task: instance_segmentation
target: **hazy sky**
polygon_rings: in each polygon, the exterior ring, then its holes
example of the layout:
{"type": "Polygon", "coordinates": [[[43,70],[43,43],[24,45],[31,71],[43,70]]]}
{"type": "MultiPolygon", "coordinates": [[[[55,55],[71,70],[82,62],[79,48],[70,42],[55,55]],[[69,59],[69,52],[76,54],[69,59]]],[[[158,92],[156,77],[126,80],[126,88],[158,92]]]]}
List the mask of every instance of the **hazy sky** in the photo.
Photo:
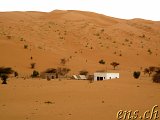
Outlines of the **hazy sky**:
{"type": "Polygon", "coordinates": [[[104,14],[110,16],[120,18],[130,19],[133,18],[140,18],[154,20],[160,21],[160,0],[0,0],[0,11],[43,11],[48,12],[56,9],[65,10],[77,10],[90,11],[104,14]]]}

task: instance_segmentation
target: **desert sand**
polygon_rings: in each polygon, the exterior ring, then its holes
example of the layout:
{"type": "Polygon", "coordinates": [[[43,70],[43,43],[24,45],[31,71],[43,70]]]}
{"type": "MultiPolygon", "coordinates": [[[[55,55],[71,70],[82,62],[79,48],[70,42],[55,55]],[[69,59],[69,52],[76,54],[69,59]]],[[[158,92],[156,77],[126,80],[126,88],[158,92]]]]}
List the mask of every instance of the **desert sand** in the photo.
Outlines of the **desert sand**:
{"type": "Polygon", "coordinates": [[[7,85],[0,85],[0,119],[3,120],[83,120],[116,120],[116,115],[119,110],[139,110],[141,116],[147,110],[151,110],[154,105],[158,105],[159,106],[158,110],[160,111],[160,85],[152,82],[151,78],[146,75],[143,75],[143,68],[150,66],[160,66],[160,22],[140,19],[125,20],[111,17],[89,12],[75,11],[71,10],[67,11],[56,10],[49,13],[41,12],[4,12],[0,13],[0,66],[11,67],[19,73],[19,78],[10,78],[7,85]],[[40,72],[45,70],[48,68],[55,68],[60,66],[60,59],[64,58],[68,61],[64,66],[71,69],[69,75],[77,74],[81,70],[87,70],[91,74],[98,70],[106,70],[110,72],[120,72],[120,79],[89,83],[89,81],[79,80],[69,80],[65,79],[48,81],[41,79],[34,79],[30,78],[25,80],[20,77],[29,77],[33,71],[30,67],[30,63],[35,62],[36,64],[35,70],[40,72]],[[133,71],[142,71],[140,79],[134,79],[132,75],[133,71]],[[114,61],[121,63],[114,71],[110,63],[114,61]],[[102,65],[97,62],[101,59],[105,59],[106,64],[102,65]],[[27,45],[26,49],[23,47],[27,45]]]}
{"type": "MultiPolygon", "coordinates": [[[[97,120],[101,119],[106,120],[116,120],[116,115],[119,110],[133,110],[131,111],[139,110],[141,116],[147,110],[151,110],[154,105],[160,105],[160,96],[159,91],[160,93],[160,88],[159,84],[154,84],[149,80],[144,77],[139,80],[137,80],[127,77],[123,77],[123,78],[112,80],[90,83],[88,81],[78,80],[79,81],[73,80],[55,80],[49,81],[45,80],[33,79],[26,80],[20,79],[10,79],[8,85],[0,85],[0,118],[3,120],[52,120],[50,119],[59,120],[97,120]]],[[[160,108],[156,109],[160,111],[160,108]]]]}

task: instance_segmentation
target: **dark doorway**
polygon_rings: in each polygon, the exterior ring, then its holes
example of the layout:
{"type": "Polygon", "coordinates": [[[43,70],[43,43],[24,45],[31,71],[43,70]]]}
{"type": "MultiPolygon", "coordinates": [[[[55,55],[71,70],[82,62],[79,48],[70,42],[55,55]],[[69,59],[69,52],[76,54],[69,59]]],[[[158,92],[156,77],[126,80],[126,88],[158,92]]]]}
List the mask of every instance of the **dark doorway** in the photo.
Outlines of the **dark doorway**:
{"type": "Polygon", "coordinates": [[[103,77],[100,77],[100,80],[103,80],[103,77]]]}
{"type": "Polygon", "coordinates": [[[54,79],[54,76],[52,76],[52,79],[54,79]]]}

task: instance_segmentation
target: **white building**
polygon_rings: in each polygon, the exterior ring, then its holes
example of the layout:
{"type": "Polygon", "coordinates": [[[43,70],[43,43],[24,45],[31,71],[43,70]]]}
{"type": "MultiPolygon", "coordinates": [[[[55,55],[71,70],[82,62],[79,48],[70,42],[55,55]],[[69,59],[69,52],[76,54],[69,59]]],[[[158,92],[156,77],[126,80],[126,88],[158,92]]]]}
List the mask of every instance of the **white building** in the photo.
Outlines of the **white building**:
{"type": "Polygon", "coordinates": [[[98,73],[94,73],[94,81],[106,80],[110,79],[114,79],[119,78],[119,73],[109,73],[97,72],[98,73]]]}

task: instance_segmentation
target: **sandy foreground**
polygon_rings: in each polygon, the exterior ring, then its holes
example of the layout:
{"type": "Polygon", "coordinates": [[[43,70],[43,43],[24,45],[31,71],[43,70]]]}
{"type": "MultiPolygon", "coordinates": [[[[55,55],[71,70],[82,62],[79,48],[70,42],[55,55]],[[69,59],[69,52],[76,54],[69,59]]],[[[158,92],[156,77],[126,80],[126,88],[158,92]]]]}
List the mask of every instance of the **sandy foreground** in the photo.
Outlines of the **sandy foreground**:
{"type": "MultiPolygon", "coordinates": [[[[112,80],[90,83],[89,81],[79,80],[53,80],[49,81],[40,79],[11,79],[8,81],[8,85],[4,85],[0,84],[0,119],[3,120],[56,120],[116,120],[116,115],[119,110],[133,110],[131,111],[139,110],[139,115],[143,116],[144,112],[148,110],[151,111],[154,105],[158,105],[157,111],[160,111],[160,85],[154,83],[146,77],[142,77],[138,80],[129,77],[112,80]]],[[[148,116],[151,114],[147,114],[148,116]]]]}

